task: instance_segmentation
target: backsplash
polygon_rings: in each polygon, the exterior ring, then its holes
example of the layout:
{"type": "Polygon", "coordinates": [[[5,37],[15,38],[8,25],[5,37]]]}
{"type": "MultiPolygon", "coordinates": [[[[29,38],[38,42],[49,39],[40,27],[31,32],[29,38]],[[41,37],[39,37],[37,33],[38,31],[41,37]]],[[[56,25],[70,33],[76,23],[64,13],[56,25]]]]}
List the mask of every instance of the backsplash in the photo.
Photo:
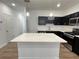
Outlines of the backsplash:
{"type": "Polygon", "coordinates": [[[57,26],[49,25],[51,26],[45,25],[41,25],[43,26],[39,25],[37,28],[37,31],[57,31],[68,32],[72,32],[73,30],[73,28],[79,28],[79,26],[67,26],[55,25],[57,26]]]}

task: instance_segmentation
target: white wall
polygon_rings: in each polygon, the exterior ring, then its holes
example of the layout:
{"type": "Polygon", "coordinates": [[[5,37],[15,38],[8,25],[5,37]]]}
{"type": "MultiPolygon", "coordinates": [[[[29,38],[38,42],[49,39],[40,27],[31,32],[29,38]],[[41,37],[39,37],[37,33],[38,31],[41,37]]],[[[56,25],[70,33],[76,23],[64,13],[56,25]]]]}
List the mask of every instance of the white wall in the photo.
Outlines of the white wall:
{"type": "Polygon", "coordinates": [[[0,2],[0,21],[1,19],[2,23],[0,23],[0,47],[1,47],[6,44],[8,40],[6,34],[7,36],[6,31],[7,31],[6,28],[6,17],[7,19],[6,15],[8,15],[12,16],[12,13],[9,7],[8,7],[4,4],[0,2]]]}
{"type": "Polygon", "coordinates": [[[58,11],[54,10],[56,11],[44,10],[31,10],[30,12],[30,16],[28,18],[28,32],[37,32],[38,22],[38,16],[50,16],[48,15],[52,12],[54,16],[59,16],[59,17],[63,16],[63,12],[62,11],[58,11]]]}
{"type": "MultiPolygon", "coordinates": [[[[2,23],[0,23],[0,48],[6,44],[7,42],[8,44],[8,40],[9,41],[15,37],[23,33],[24,32],[26,32],[26,19],[25,12],[27,11],[23,10],[19,11],[20,10],[14,10],[5,4],[1,2],[0,3],[0,21],[2,21],[2,23]]],[[[24,7],[21,8],[24,9],[24,7]]]]}

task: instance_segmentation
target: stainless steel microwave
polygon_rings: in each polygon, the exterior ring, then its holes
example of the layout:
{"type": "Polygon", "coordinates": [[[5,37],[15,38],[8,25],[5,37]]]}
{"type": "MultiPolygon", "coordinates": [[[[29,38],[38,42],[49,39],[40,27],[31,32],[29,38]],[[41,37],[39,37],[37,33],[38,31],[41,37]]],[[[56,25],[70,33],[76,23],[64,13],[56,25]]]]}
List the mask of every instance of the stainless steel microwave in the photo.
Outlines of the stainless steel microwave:
{"type": "Polygon", "coordinates": [[[69,21],[69,25],[70,25],[74,26],[79,25],[79,17],[74,17],[76,18],[70,18],[69,21]]]}

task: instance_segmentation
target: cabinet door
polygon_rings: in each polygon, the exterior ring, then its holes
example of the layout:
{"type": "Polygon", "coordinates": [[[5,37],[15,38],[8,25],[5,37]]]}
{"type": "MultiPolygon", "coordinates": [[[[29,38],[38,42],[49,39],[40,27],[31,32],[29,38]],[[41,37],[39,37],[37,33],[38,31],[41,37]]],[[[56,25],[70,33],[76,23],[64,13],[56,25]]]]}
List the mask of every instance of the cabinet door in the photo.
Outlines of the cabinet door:
{"type": "Polygon", "coordinates": [[[79,27],[79,18],[77,24],[79,27]]]}
{"type": "Polygon", "coordinates": [[[73,38],[75,39],[72,46],[73,52],[74,52],[79,55],[79,38],[77,37],[73,38]]]}
{"type": "Polygon", "coordinates": [[[38,17],[38,24],[41,25],[46,25],[48,18],[49,17],[45,17],[42,16],[38,17]]]}

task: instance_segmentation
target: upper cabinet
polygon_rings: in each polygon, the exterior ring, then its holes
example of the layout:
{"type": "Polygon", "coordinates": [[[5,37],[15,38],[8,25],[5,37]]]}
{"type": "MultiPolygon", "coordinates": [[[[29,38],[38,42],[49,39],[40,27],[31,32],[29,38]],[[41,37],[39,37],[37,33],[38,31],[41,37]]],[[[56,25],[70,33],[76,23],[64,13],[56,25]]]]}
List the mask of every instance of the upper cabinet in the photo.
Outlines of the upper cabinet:
{"type": "Polygon", "coordinates": [[[38,25],[44,25],[49,24],[60,25],[64,25],[65,20],[64,22],[63,17],[55,17],[43,16],[39,16],[38,19],[38,25]]]}
{"type": "Polygon", "coordinates": [[[38,18],[38,25],[46,25],[48,17],[40,16],[38,18]]]}
{"type": "Polygon", "coordinates": [[[73,25],[71,26],[79,25],[79,12],[77,12],[63,17],[55,17],[43,16],[39,16],[38,19],[38,25],[44,25],[48,24],[61,25],[73,25]]]}

